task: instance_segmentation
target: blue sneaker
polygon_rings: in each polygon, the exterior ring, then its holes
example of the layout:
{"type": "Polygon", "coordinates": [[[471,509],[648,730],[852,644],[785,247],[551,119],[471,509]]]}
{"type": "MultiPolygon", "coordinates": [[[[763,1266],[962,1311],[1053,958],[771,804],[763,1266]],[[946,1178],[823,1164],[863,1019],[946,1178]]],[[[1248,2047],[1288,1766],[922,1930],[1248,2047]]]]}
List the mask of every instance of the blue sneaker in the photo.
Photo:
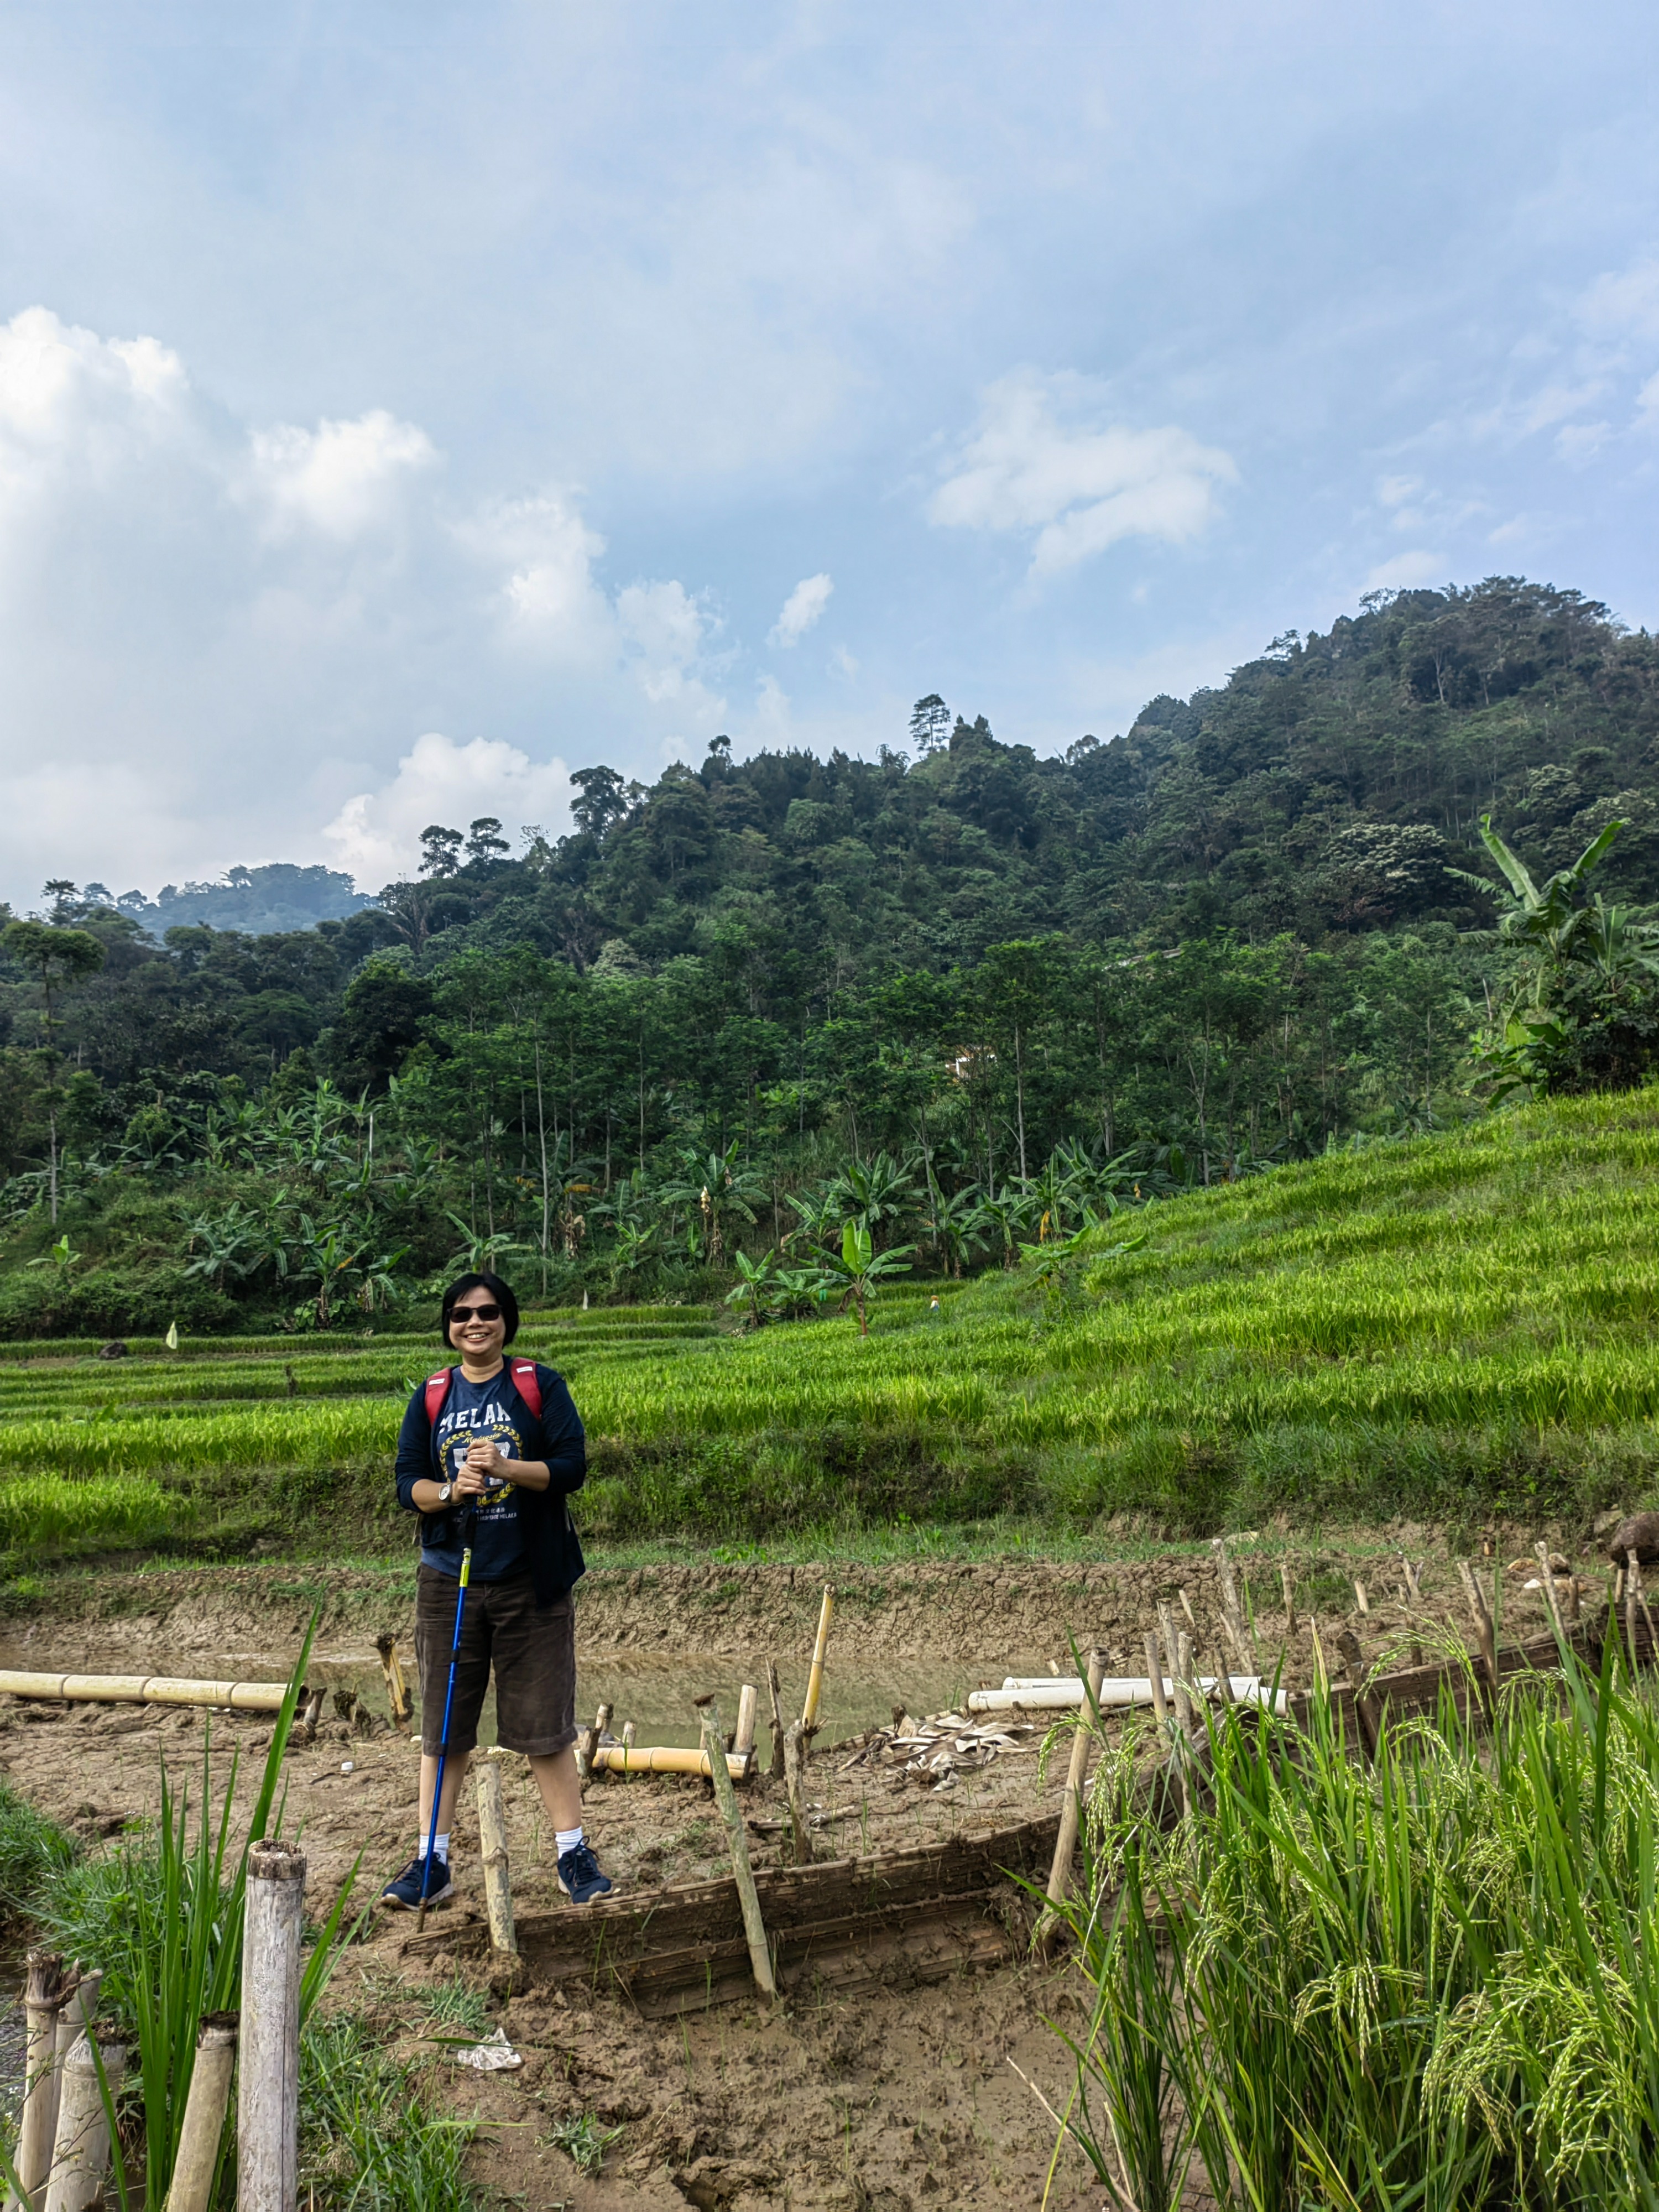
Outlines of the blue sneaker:
{"type": "MultiPolygon", "coordinates": [[[[404,1871],[381,1892],[381,1901],[401,1909],[417,1911],[422,1903],[422,1876],[427,1863],[424,1855],[416,1855],[404,1871]]],[[[436,1856],[426,1891],[425,1902],[428,1906],[449,1900],[454,1891],[447,1859],[436,1856]]]]}
{"type": "Polygon", "coordinates": [[[560,1885],[573,1902],[583,1905],[612,1891],[612,1882],[600,1869],[592,1849],[585,1841],[566,1851],[557,1861],[557,1876],[560,1885]]]}

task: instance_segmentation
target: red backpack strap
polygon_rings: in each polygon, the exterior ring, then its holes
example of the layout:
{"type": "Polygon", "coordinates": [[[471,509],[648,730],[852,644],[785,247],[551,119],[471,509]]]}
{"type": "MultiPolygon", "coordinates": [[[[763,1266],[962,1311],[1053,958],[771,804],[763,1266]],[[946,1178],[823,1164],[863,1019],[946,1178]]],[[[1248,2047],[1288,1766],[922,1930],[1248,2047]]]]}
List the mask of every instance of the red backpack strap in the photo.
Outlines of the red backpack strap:
{"type": "Polygon", "coordinates": [[[425,1407],[429,1426],[435,1427],[440,1414],[449,1394],[453,1379],[453,1370],[447,1367],[429,1376],[424,1387],[425,1407]]]}
{"type": "Polygon", "coordinates": [[[533,1418],[538,1421],[541,1418],[543,1407],[542,1391],[534,1362],[527,1359],[516,1359],[511,1363],[510,1372],[514,1387],[533,1418]]]}

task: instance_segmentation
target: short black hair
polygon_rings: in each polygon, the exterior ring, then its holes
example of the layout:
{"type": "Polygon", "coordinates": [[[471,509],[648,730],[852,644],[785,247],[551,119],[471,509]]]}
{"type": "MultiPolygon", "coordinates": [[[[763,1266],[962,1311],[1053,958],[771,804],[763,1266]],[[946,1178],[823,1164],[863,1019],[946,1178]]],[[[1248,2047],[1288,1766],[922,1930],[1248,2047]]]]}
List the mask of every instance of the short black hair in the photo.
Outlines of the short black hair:
{"type": "Polygon", "coordinates": [[[516,1296],[509,1285],[491,1272],[466,1273],[450,1285],[443,1292],[441,1317],[441,1332],[445,1347],[453,1348],[451,1335],[451,1317],[453,1306],[469,1292],[482,1288],[500,1305],[505,1324],[504,1343],[510,1345],[517,1335],[520,1316],[516,1296]]]}

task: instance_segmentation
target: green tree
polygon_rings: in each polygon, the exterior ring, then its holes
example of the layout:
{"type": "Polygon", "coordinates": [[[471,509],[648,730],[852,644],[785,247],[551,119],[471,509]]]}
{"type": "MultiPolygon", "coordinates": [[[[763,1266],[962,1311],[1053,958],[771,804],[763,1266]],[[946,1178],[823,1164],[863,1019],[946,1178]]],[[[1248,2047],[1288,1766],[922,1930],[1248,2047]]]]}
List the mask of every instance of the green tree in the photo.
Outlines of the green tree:
{"type": "Polygon", "coordinates": [[[59,1019],[55,1001],[73,987],[96,974],[105,963],[105,948],[97,938],[85,930],[15,919],[0,929],[0,944],[9,956],[35,975],[41,993],[49,1146],[49,1205],[51,1224],[57,1226],[58,1205],[58,1121],[62,1096],[57,1080],[59,1060],[57,1041],[59,1019]]]}

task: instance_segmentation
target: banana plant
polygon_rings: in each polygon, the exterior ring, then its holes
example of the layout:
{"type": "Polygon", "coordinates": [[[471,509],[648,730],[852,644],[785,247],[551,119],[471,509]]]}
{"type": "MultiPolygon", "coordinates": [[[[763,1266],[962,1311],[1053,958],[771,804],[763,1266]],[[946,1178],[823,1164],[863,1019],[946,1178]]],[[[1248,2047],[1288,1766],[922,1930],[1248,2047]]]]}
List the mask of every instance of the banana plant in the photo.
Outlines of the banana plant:
{"type": "Polygon", "coordinates": [[[764,1325],[771,1306],[778,1277],[775,1249],[769,1249],[759,1261],[752,1261],[740,1249],[732,1255],[738,1279],[726,1297],[725,1304],[744,1308],[744,1328],[751,1331],[764,1325]]]}
{"type": "Polygon", "coordinates": [[[842,1293],[837,1310],[845,1313],[850,1305],[857,1315],[860,1336],[867,1336],[867,1305],[877,1295],[879,1284],[888,1277],[911,1273],[908,1257],[915,1246],[896,1247],[884,1253],[876,1253],[870,1231],[854,1218],[844,1223],[839,1253],[825,1254],[825,1272],[842,1293]]]}

